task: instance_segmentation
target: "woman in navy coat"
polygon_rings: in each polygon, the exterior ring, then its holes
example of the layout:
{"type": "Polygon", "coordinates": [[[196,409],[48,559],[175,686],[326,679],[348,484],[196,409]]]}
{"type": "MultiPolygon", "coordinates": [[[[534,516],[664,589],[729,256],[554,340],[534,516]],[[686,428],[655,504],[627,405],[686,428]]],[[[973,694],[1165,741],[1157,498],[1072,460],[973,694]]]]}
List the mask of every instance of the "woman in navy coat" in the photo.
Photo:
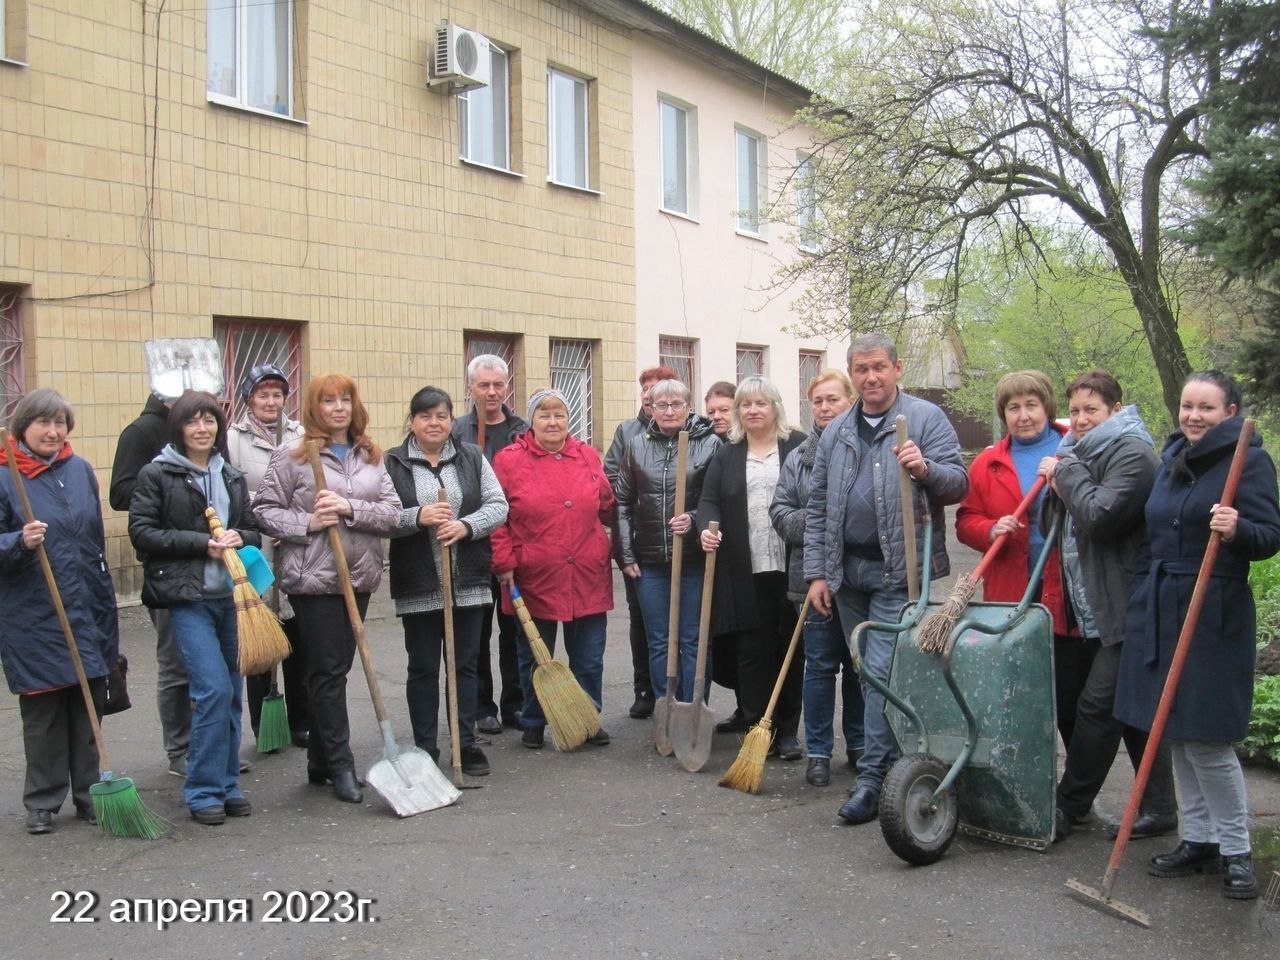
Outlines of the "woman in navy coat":
{"type": "Polygon", "coordinates": [[[28,833],[47,834],[70,789],[78,818],[95,822],[89,789],[98,779],[98,755],[89,718],[69,652],[36,552],[41,544],[46,550],[98,712],[105,692],[105,678],[118,656],[118,629],[114,590],[105,562],[99,488],[91,465],[72,453],[67,437],[75,422],[71,406],[52,389],[38,389],[18,402],[11,419],[15,459],[37,521],[27,523],[3,453],[0,448],[0,610],[0,656],[10,691],[18,695],[27,765],[24,792],[28,833]]]}
{"type": "Polygon", "coordinates": [[[1233,379],[1215,370],[1191,374],[1183,386],[1178,429],[1168,440],[1146,507],[1147,540],[1139,555],[1133,580],[1115,706],[1116,719],[1149,731],[1211,532],[1221,533],[1222,543],[1164,735],[1169,740],[1181,802],[1181,841],[1174,851],[1151,858],[1148,872],[1160,878],[1224,869],[1223,896],[1238,899],[1256,898],[1257,886],[1252,867],[1244,779],[1231,744],[1246,735],[1251,707],[1255,651],[1255,607],[1248,582],[1249,562],[1268,558],[1280,550],[1280,511],[1275,468],[1258,435],[1253,436],[1233,508],[1218,506],[1242,424],[1240,390],[1233,379]]]}

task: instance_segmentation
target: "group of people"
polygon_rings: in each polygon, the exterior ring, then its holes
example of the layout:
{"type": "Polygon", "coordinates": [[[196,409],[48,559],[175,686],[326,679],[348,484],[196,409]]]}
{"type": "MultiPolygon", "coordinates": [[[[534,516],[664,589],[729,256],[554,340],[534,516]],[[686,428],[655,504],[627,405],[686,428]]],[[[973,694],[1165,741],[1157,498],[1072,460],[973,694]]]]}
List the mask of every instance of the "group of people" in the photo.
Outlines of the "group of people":
{"type": "MultiPolygon", "coordinates": [[[[899,389],[903,363],[891,339],[871,333],[852,342],[846,371],[824,369],[808,386],[812,429],[792,429],[778,389],[763,376],[713,385],[699,414],[688,387],[665,366],[642,372],[640,412],[619,426],[605,458],[570,432],[569,400],[555,388],[533,391],[523,420],[505,403],[510,371],[498,356],[477,356],[466,369],[473,410],[459,418],[447,391],[427,385],[409,399],[403,441],[384,452],[373,440],[356,382],[344,375],[318,376],[304,390],[300,424],[286,418],[289,378],[271,363],[253,368],[240,386],[246,414],[230,427],[216,397],[191,391],[171,403],[154,398],[121,436],[109,500],[129,513],[129,535],[144,565],[143,598],[157,629],[158,699],[166,749],[193,819],[211,825],[252,811],[239,787],[241,718],[235,606],[222,552],[251,544],[277,554],[282,618],[294,651],[282,670],[293,742],[308,749],[307,777],[347,803],[363,800],[350,742],[345,689],[356,646],[329,533],[338,532],[361,616],[380,583],[388,541],[390,590],[407,648],[406,697],[415,743],[436,758],[446,611],[452,616],[462,772],[488,775],[485,739],[517,725],[527,748],[543,747],[545,720],[532,688],[533,654],[517,634],[510,587],[517,585],[536,627],[551,649],[561,632],[574,676],[600,708],[606,617],[613,605],[612,564],[621,568],[629,610],[635,699],[629,715],[647,717],[673,677],[682,702],[710,696],[694,685],[704,562],[717,553],[711,608],[711,678],[735,692],[736,710],[716,730],[744,730],[761,720],[778,682],[773,751],[783,761],[807,757],[807,782],[830,784],[838,685],[845,752],[857,779],[838,816],[854,825],[876,819],[882,782],[897,753],[881,694],[857,677],[847,639],[857,623],[898,620],[907,598],[907,536],[933,579],[950,573],[944,535],[935,535],[926,557],[922,523],[906,529],[899,475],[908,474],[915,512],[940,533],[952,504],[960,541],[981,552],[1008,535],[984,582],[986,600],[1038,599],[1052,614],[1056,709],[1067,762],[1057,791],[1056,840],[1087,819],[1122,741],[1136,769],[1210,532],[1224,543],[1167,733],[1147,788],[1134,837],[1182,831],[1178,848],[1150,860],[1157,877],[1223,869],[1226,896],[1255,896],[1242,774],[1229,744],[1245,735],[1252,687],[1254,620],[1247,565],[1280,549],[1275,468],[1255,436],[1234,506],[1218,503],[1242,420],[1238,386],[1216,370],[1191,375],[1184,388],[1178,426],[1161,455],[1113,376],[1095,369],[1067,384],[1068,424],[1056,421],[1056,389],[1043,373],[1021,370],[1000,380],[994,402],[1008,434],[965,467],[956,433],[941,408],[899,389]],[[667,663],[673,557],[681,552],[675,664],[667,663]],[[500,690],[489,675],[491,627],[497,616],[500,690]],[[780,672],[800,614],[804,654],[780,672]],[[215,538],[204,515],[210,506],[223,523],[215,538]],[[452,593],[444,595],[444,562],[451,562],[452,593]],[[894,432],[899,414],[907,420],[905,443],[894,432]],[[308,459],[318,448],[321,486],[308,459]],[[1029,512],[1015,507],[1037,489],[1029,512]]],[[[17,461],[41,520],[26,522],[8,476],[0,476],[0,599],[37,615],[0,624],[4,671],[24,710],[27,830],[47,833],[70,788],[78,815],[89,820],[97,756],[62,637],[32,554],[44,544],[53,563],[96,701],[117,654],[118,636],[94,472],[66,442],[75,419],[69,403],[49,389],[25,396],[12,417],[17,461]]],[[[862,634],[861,669],[887,679],[895,635],[872,630],[862,634]]],[[[251,723],[274,680],[249,677],[251,723]]]]}

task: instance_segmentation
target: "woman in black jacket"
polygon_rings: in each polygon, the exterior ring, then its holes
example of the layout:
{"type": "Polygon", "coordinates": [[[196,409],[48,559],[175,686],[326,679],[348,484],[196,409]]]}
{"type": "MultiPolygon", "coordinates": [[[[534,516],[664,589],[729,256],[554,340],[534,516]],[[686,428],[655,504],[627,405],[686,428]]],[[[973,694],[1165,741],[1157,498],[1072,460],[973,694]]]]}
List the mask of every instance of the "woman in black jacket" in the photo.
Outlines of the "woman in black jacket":
{"type": "Polygon", "coordinates": [[[1166,445],[1146,508],[1146,538],[1132,583],[1115,703],[1115,718],[1149,731],[1211,533],[1219,533],[1222,541],[1164,735],[1169,740],[1180,797],[1181,842],[1173,851],[1152,858],[1148,868],[1153,877],[1177,877],[1223,868],[1223,896],[1235,899],[1256,898],[1244,779],[1231,743],[1245,736],[1250,715],[1255,654],[1255,606],[1248,581],[1249,563],[1273,556],[1280,548],[1280,509],[1275,468],[1258,435],[1253,435],[1233,507],[1218,505],[1242,426],[1240,391],[1234,380],[1216,370],[1191,374],[1183,386],[1178,429],[1166,445]]]}
{"type": "Polygon", "coordinates": [[[221,556],[224,550],[260,543],[243,473],[225,461],[218,451],[224,446],[226,426],[220,403],[210,394],[188,391],[174,405],[168,417],[169,444],[140,472],[130,505],[129,535],[144,564],[143,602],[149,607],[169,609],[175,641],[186,665],[193,711],[184,798],[194,820],[206,825],[222,824],[228,816],[249,816],[251,807],[238,785],[241,726],[241,677],[238,671],[238,643],[232,585],[221,556]],[[212,538],[204,510],[211,506],[223,522],[225,530],[219,538],[212,538]]]}
{"type": "MultiPolygon", "coordinates": [[[[787,599],[786,547],[770,522],[769,510],[782,464],[789,453],[803,442],[805,435],[788,427],[780,393],[772,382],[762,377],[748,377],[739,384],[734,398],[729,443],[719,450],[709,466],[698,506],[702,548],[709,553],[723,547],[717,562],[711,629],[716,634],[736,634],[738,691],[747,725],[755,724],[763,716],[796,623],[796,612],[787,599]],[[721,531],[713,535],[706,527],[712,520],[721,522],[721,531]]],[[[798,760],[803,753],[797,734],[801,708],[803,656],[794,657],[779,699],[776,720],[778,755],[785,760],[798,760]]]]}

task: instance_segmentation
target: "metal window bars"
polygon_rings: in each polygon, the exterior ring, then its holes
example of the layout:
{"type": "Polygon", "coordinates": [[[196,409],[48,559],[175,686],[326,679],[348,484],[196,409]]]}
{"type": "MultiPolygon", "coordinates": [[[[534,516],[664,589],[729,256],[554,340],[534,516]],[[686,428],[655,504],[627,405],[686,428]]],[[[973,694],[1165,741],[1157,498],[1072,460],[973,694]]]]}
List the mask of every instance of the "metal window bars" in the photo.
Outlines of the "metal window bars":
{"type": "Polygon", "coordinates": [[[300,326],[292,323],[222,318],[214,318],[214,334],[221,351],[226,381],[222,400],[227,410],[230,424],[237,421],[244,415],[246,404],[240,393],[241,380],[255,365],[272,362],[287,374],[289,386],[287,405],[288,415],[296,420],[300,414],[302,376],[300,366],[300,326]]]}
{"type": "Polygon", "coordinates": [[[550,342],[550,385],[564,394],[568,402],[569,426],[571,434],[578,439],[589,444],[593,443],[594,437],[592,414],[592,345],[590,341],[552,338],[550,342]]]}

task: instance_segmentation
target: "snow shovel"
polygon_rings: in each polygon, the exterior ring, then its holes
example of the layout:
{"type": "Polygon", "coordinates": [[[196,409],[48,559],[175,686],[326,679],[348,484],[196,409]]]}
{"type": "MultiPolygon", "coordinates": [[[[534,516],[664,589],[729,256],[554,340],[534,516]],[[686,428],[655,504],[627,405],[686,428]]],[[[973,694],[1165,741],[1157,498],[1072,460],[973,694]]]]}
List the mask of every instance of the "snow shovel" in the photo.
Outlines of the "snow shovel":
{"type": "MultiPolygon", "coordinates": [[[[653,715],[655,746],[661,756],[670,756],[674,750],[671,738],[671,716],[675,700],[675,689],[679,675],[679,635],[680,591],[682,564],[683,536],[673,533],[670,584],[669,627],[666,673],[666,690],[663,698],[655,703],[653,715]]],[[[677,449],[677,469],[673,513],[673,518],[685,513],[687,459],[688,455],[688,432],[683,430],[678,434],[677,449]]]]}
{"type": "MultiPolygon", "coordinates": [[[[704,699],[706,666],[715,564],[718,550],[707,554],[701,603],[696,670],[692,702],[677,701],[673,706],[670,724],[670,734],[677,759],[685,769],[691,772],[698,772],[706,763],[711,749],[714,731],[714,715],[704,699]]],[[[707,529],[713,533],[719,533],[719,523],[711,520],[707,529]]]]}
{"type": "MultiPolygon", "coordinates": [[[[329,542],[342,586],[346,606],[384,744],[384,758],[370,766],[365,780],[400,817],[407,817],[450,805],[459,799],[460,793],[434,763],[429,754],[415,746],[401,752],[396,742],[385,703],[381,694],[372,657],[365,638],[363,622],[358,609],[344,550],[336,526],[328,527],[329,542]]],[[[320,441],[307,441],[307,454],[313,471],[316,496],[325,489],[325,480],[319,456],[320,441]]]]}
{"type": "Polygon", "coordinates": [[[152,392],[162,399],[170,402],[178,399],[186,390],[198,390],[220,397],[225,383],[221,353],[216,340],[209,338],[190,338],[186,339],[160,339],[147,341],[143,344],[148,376],[148,385],[152,392]]]}

